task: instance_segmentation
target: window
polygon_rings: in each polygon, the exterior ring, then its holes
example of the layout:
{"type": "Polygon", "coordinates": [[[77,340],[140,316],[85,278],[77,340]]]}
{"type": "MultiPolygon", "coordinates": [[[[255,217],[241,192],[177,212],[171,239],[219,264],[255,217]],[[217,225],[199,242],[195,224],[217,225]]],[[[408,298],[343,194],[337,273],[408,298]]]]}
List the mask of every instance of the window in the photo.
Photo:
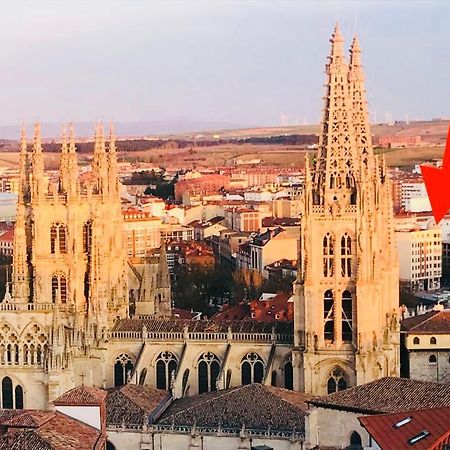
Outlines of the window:
{"type": "Polygon", "coordinates": [[[434,365],[437,364],[437,359],[436,355],[433,354],[429,356],[429,363],[430,365],[434,365]]]}
{"type": "Polygon", "coordinates": [[[263,381],[264,373],[264,364],[261,357],[255,352],[250,352],[242,359],[241,364],[241,381],[242,385],[245,385],[255,383],[260,383],[263,381]]]}
{"type": "Polygon", "coordinates": [[[220,370],[220,366],[219,361],[216,355],[210,352],[206,352],[199,358],[198,369],[198,384],[199,394],[211,391],[215,391],[217,388],[216,383],[220,370]]]}
{"type": "Polygon", "coordinates": [[[67,302],[67,282],[65,274],[58,272],[52,276],[52,302],[54,303],[58,302],[65,303],[67,302]]]}
{"type": "Polygon", "coordinates": [[[2,381],[2,408],[7,409],[13,409],[13,386],[11,378],[7,377],[4,377],[2,381]]]}
{"type": "Polygon", "coordinates": [[[412,445],[424,438],[430,435],[429,431],[427,430],[423,430],[422,432],[415,436],[409,439],[409,444],[412,445]]]}
{"type": "Polygon", "coordinates": [[[334,255],[334,247],[333,236],[328,232],[323,239],[323,273],[324,277],[333,277],[334,255]]]}
{"type": "Polygon", "coordinates": [[[342,369],[338,367],[335,367],[331,372],[327,382],[327,392],[328,394],[343,390],[347,388],[347,383],[344,377],[344,375],[342,369]]]}
{"type": "Polygon", "coordinates": [[[23,409],[24,405],[23,398],[23,388],[19,385],[13,386],[13,383],[10,377],[7,376],[2,379],[2,390],[1,394],[2,402],[2,408],[7,409],[23,409]]]}
{"type": "MultiPolygon", "coordinates": [[[[353,431],[350,437],[350,446],[355,446],[356,447],[358,446],[362,448],[362,443],[361,436],[355,431],[353,431]]],[[[355,447],[351,447],[353,448],[355,447]]]]}
{"type": "Polygon", "coordinates": [[[90,252],[92,241],[92,221],[87,221],[83,226],[83,252],[86,254],[90,252]]]}
{"type": "Polygon", "coordinates": [[[324,295],[324,339],[327,341],[334,341],[334,301],[333,294],[331,290],[327,290],[324,295]]]}
{"type": "Polygon", "coordinates": [[[431,344],[435,345],[437,342],[435,337],[431,337],[430,340],[430,344],[431,344]]]}
{"type": "Polygon", "coordinates": [[[67,238],[66,233],[67,235],[66,227],[60,223],[56,223],[51,226],[50,233],[50,250],[52,254],[58,253],[67,253],[67,238]]]}
{"type": "Polygon", "coordinates": [[[293,367],[291,357],[286,362],[284,366],[284,388],[286,389],[293,390],[293,367]]]}
{"type": "Polygon", "coordinates": [[[351,238],[346,232],[341,239],[341,275],[344,277],[351,277],[351,271],[352,251],[351,238]]]}
{"type": "Polygon", "coordinates": [[[352,298],[351,293],[346,289],[342,294],[342,340],[344,341],[351,342],[352,340],[353,329],[352,326],[352,298]]]}
{"type": "Polygon", "coordinates": [[[171,381],[172,373],[176,372],[178,365],[177,361],[173,353],[167,351],[159,354],[156,364],[156,387],[159,389],[170,390],[171,381]]]}
{"type": "Polygon", "coordinates": [[[114,367],[114,386],[121,386],[125,385],[128,381],[134,368],[134,365],[130,356],[124,353],[119,355],[116,359],[114,367]]]}
{"type": "Polygon", "coordinates": [[[417,345],[420,344],[420,339],[418,337],[414,337],[413,342],[413,344],[417,345]]]}

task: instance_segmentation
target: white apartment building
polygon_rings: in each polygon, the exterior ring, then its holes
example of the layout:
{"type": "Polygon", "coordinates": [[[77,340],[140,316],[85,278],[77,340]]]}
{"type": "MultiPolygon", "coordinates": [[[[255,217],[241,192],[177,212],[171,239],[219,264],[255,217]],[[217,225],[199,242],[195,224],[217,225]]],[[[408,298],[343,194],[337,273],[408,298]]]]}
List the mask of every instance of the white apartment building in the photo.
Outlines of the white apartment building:
{"type": "Polygon", "coordinates": [[[424,181],[419,181],[406,182],[401,184],[401,204],[402,208],[406,211],[414,212],[431,211],[431,205],[429,201],[424,181]]]}
{"type": "Polygon", "coordinates": [[[396,234],[399,257],[399,267],[400,283],[401,289],[414,291],[433,290],[439,289],[442,275],[442,242],[441,231],[438,227],[422,228],[417,225],[406,225],[396,227],[396,234]]]}

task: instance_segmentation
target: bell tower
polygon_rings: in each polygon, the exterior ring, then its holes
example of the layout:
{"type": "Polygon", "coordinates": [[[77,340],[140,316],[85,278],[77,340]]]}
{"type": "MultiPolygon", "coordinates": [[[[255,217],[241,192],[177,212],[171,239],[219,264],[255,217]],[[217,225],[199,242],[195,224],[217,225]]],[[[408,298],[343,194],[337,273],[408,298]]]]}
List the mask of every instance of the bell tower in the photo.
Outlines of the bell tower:
{"type": "Polygon", "coordinates": [[[301,226],[301,239],[298,278],[294,284],[295,306],[294,322],[295,332],[295,344],[293,354],[295,388],[313,394],[323,394],[370,381],[385,376],[399,376],[399,329],[397,317],[398,303],[398,263],[393,240],[393,212],[390,197],[390,185],[385,162],[375,158],[372,149],[359,44],[356,37],[352,44],[350,66],[346,62],[343,46],[344,40],[337,25],[331,39],[331,50],[326,69],[326,81],[318,153],[314,164],[306,160],[304,198],[301,226]]]}

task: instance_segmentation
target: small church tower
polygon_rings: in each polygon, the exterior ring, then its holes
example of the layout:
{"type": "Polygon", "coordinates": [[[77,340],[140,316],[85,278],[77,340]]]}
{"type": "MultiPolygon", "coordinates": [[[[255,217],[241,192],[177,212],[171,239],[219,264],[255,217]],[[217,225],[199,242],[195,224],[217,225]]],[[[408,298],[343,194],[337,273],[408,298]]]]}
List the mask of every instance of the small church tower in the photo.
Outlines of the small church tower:
{"type": "Polygon", "coordinates": [[[346,63],[343,38],[337,25],[331,39],[331,50],[326,70],[326,82],[318,152],[315,163],[306,160],[304,202],[301,224],[301,239],[298,278],[294,284],[295,306],[295,345],[293,353],[295,388],[313,394],[329,393],[351,386],[368,382],[383,376],[399,376],[399,327],[396,314],[398,309],[398,263],[395,248],[390,183],[385,162],[377,159],[373,154],[361,62],[361,51],[357,38],[352,43],[350,65],[346,63]]]}

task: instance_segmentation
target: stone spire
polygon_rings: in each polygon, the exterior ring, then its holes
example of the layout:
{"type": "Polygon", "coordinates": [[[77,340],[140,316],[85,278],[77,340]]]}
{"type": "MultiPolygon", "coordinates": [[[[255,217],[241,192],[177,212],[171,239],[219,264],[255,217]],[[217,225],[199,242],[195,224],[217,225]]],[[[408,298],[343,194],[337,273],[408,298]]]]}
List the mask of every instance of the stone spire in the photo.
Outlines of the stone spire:
{"type": "Polygon", "coordinates": [[[72,122],[69,126],[69,144],[67,158],[67,192],[72,195],[77,194],[78,190],[78,165],[76,149],[75,141],[74,128],[72,122]]]}
{"type": "Polygon", "coordinates": [[[108,150],[108,185],[109,191],[111,195],[119,195],[119,182],[118,178],[117,157],[114,130],[112,123],[110,126],[110,130],[108,150]]]}
{"type": "Polygon", "coordinates": [[[103,124],[101,123],[96,126],[94,147],[93,162],[93,171],[95,187],[97,193],[108,194],[108,160],[106,150],[104,137],[103,124]]]}
{"type": "Polygon", "coordinates": [[[13,252],[13,272],[12,276],[13,290],[12,294],[14,302],[25,303],[28,301],[30,293],[29,290],[29,271],[27,253],[26,222],[26,208],[24,203],[19,201],[17,204],[16,220],[14,229],[13,252]]]}
{"type": "Polygon", "coordinates": [[[366,94],[364,83],[365,78],[361,62],[361,50],[357,36],[355,34],[350,50],[350,61],[348,77],[349,83],[349,93],[353,110],[353,116],[354,132],[358,159],[361,165],[362,175],[366,178],[369,173],[372,177],[375,170],[370,128],[368,117],[366,94]]]}
{"type": "Polygon", "coordinates": [[[337,24],[331,39],[331,50],[328,63],[326,67],[327,80],[325,86],[324,105],[320,133],[318,157],[315,167],[314,180],[314,204],[333,204],[337,202],[343,204],[354,203],[352,196],[355,186],[355,145],[353,129],[351,106],[348,85],[348,66],[345,60],[343,46],[344,41],[337,24]]]}
{"type": "Polygon", "coordinates": [[[167,261],[166,250],[166,246],[165,242],[161,242],[157,278],[157,311],[156,311],[159,316],[171,316],[171,286],[170,275],[168,266],[167,261]]]}
{"type": "Polygon", "coordinates": [[[25,127],[23,124],[21,132],[20,146],[19,167],[19,190],[18,201],[24,203],[25,199],[29,197],[29,179],[30,175],[29,158],[25,131],[25,127]]]}
{"type": "Polygon", "coordinates": [[[42,150],[41,134],[41,130],[39,122],[36,122],[34,130],[34,140],[31,161],[32,159],[32,196],[36,198],[42,197],[44,194],[44,164],[42,150]]]}
{"type": "Polygon", "coordinates": [[[64,124],[62,132],[61,150],[60,163],[59,186],[60,191],[67,191],[68,185],[68,177],[69,179],[68,170],[68,145],[67,143],[66,128],[64,124]]]}

